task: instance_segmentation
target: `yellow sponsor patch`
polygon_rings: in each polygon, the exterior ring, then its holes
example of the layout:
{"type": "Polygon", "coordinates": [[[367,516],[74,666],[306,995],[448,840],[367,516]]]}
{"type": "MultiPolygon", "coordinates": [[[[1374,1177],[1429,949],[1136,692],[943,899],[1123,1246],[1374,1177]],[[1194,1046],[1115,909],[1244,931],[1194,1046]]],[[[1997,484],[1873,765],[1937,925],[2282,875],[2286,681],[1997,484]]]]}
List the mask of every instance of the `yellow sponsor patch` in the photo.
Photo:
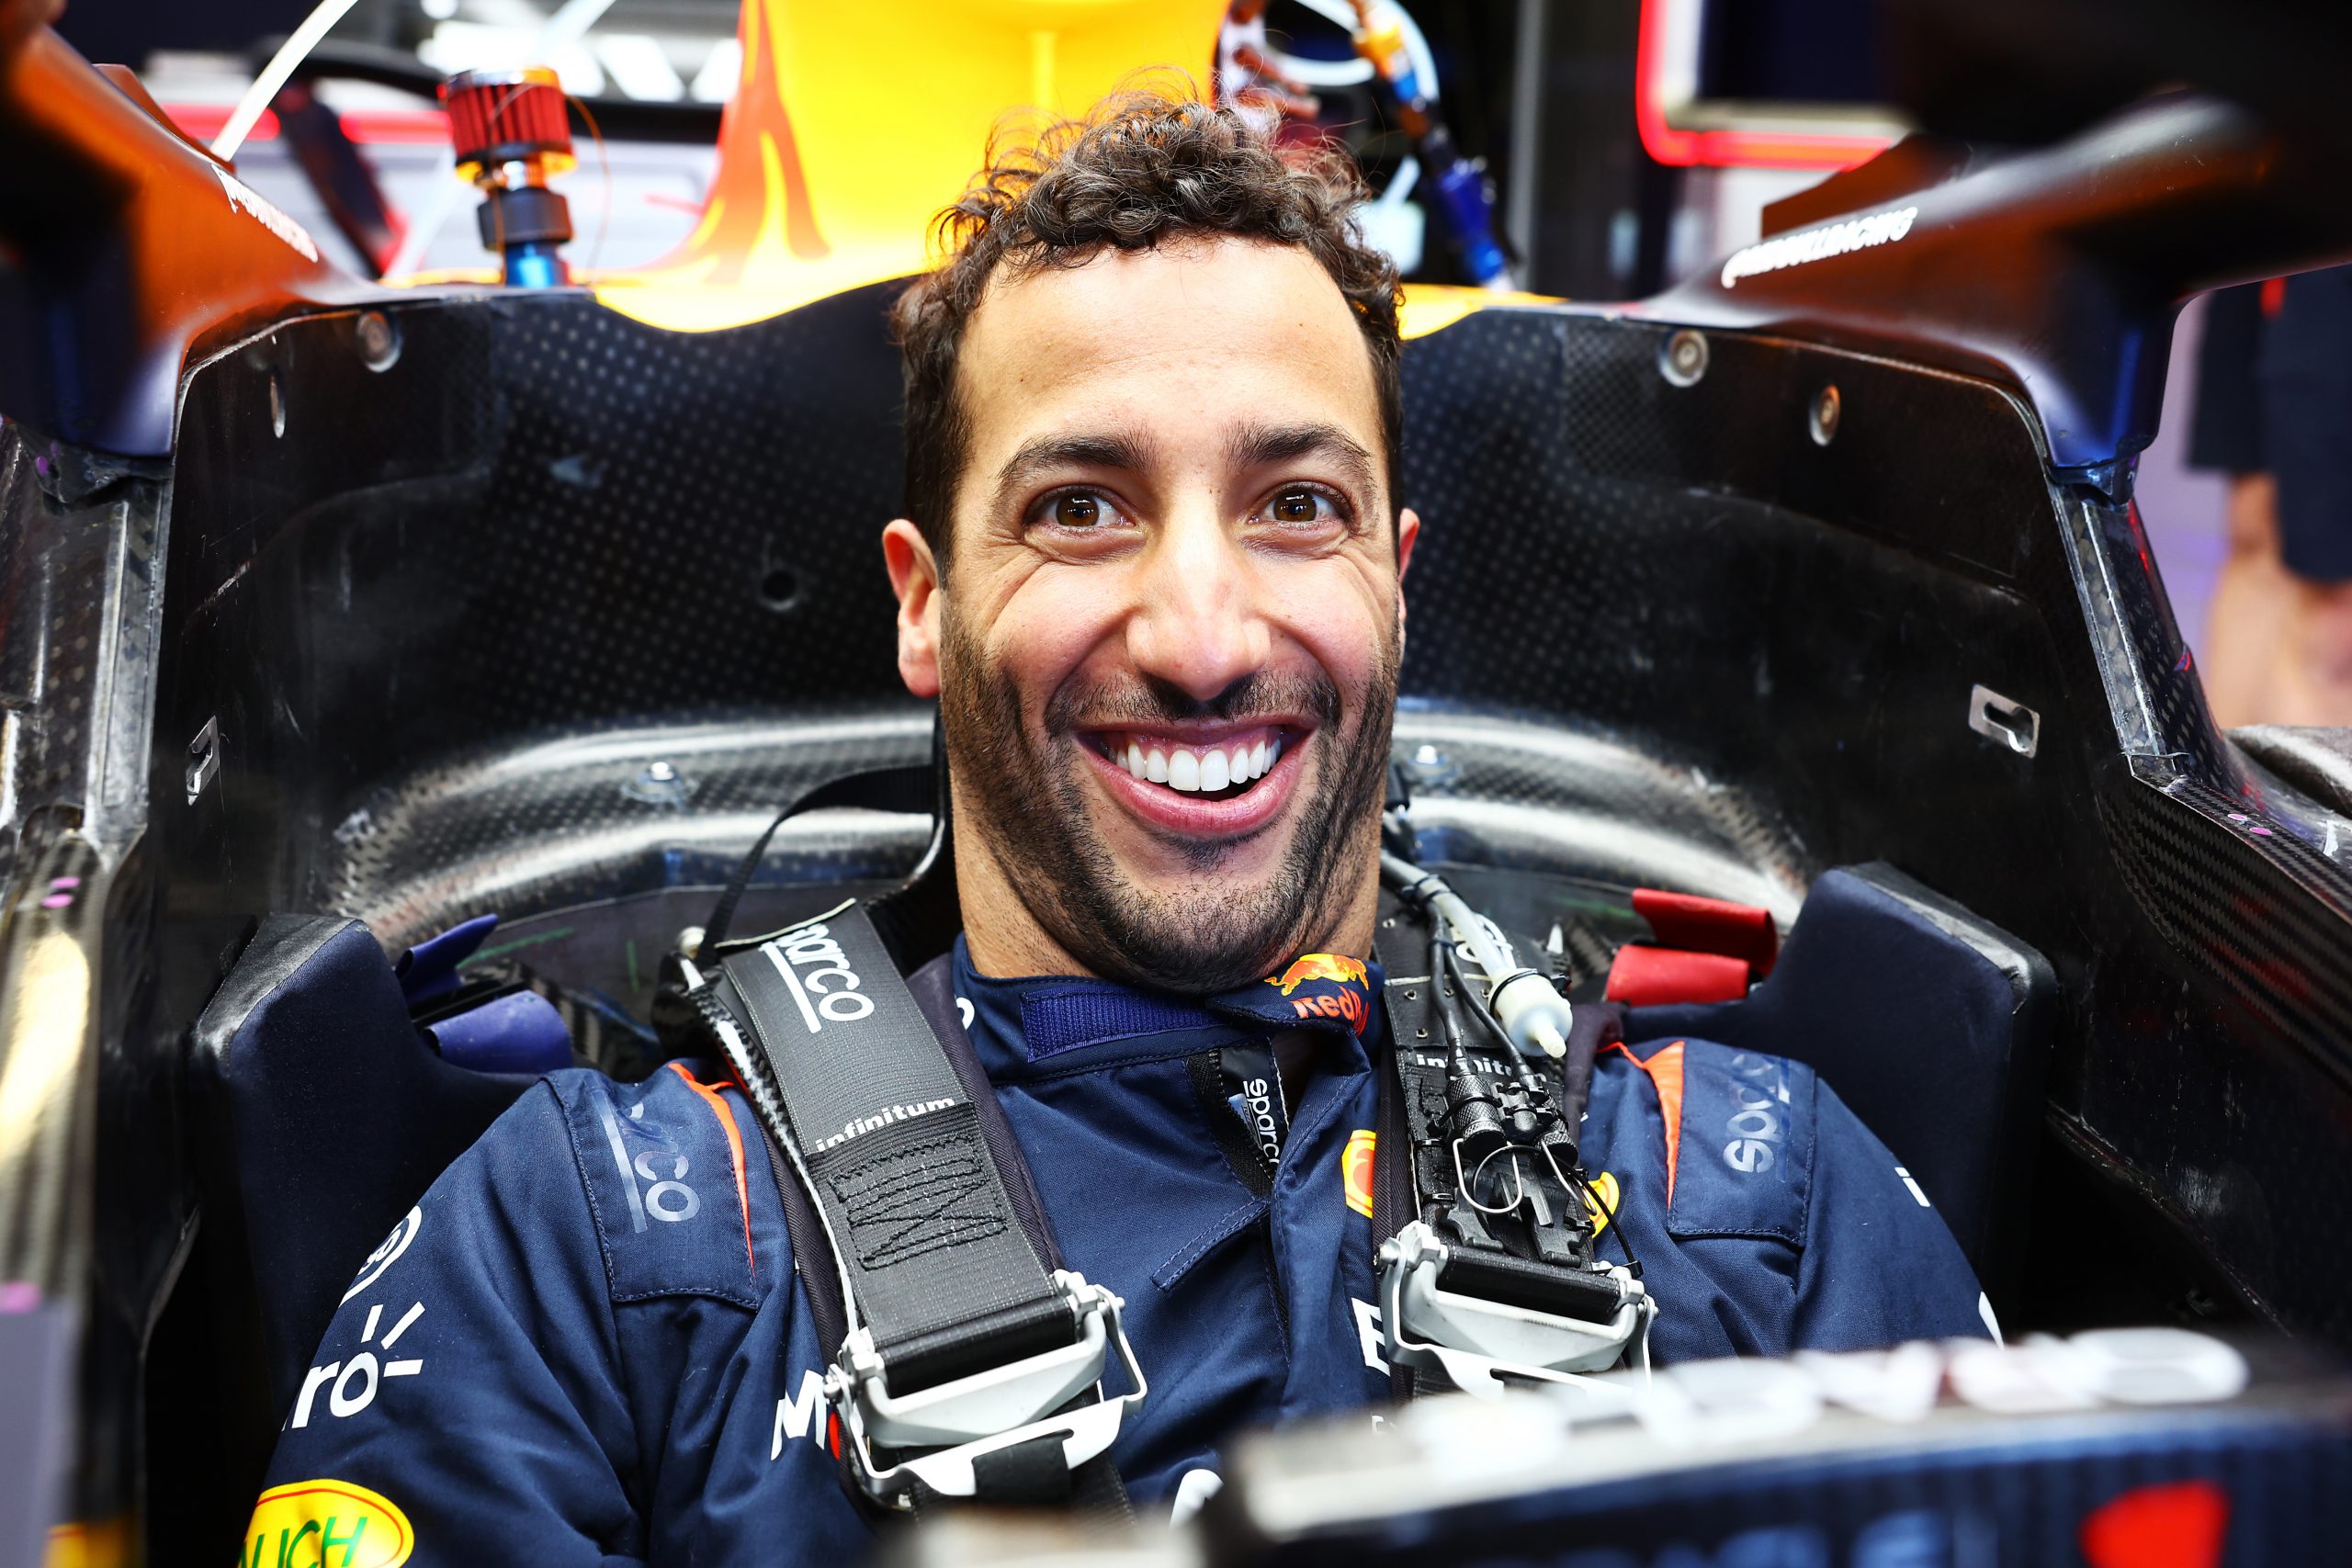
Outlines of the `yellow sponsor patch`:
{"type": "Polygon", "coordinates": [[[1346,1204],[1349,1208],[1369,1219],[1374,1211],[1374,1179],[1376,1134],[1370,1130],[1359,1129],[1352,1132],[1343,1153],[1343,1178],[1346,1204]]]}
{"type": "Polygon", "coordinates": [[[1611,1213],[1618,1208],[1621,1201],[1619,1184],[1612,1173],[1603,1171],[1591,1179],[1585,1196],[1589,1213],[1592,1221],[1594,1236],[1598,1237],[1609,1225],[1611,1213]]]}
{"type": "Polygon", "coordinates": [[[273,1487],[260,1497],[246,1536],[238,1568],[396,1568],[409,1559],[415,1543],[411,1525],[400,1508],[380,1495],[350,1483],[322,1478],[273,1487]]]}

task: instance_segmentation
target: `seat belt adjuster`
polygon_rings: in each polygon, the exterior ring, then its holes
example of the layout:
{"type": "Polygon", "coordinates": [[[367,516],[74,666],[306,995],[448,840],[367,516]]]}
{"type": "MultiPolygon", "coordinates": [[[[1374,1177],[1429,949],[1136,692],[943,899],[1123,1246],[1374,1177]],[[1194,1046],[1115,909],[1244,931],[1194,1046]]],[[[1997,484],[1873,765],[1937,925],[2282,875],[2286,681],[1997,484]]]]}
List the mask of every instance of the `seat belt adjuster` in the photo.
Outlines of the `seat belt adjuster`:
{"type": "Polygon", "coordinates": [[[1487,1291],[1471,1293],[1466,1280],[1448,1277],[1477,1268],[1474,1256],[1450,1247],[1426,1221],[1415,1220],[1381,1246],[1377,1259],[1384,1353],[1390,1363],[1441,1372],[1459,1390],[1486,1398],[1500,1398],[1509,1381],[1576,1383],[1583,1374],[1608,1371],[1623,1363],[1648,1371],[1647,1337],[1657,1307],[1639,1280],[1622,1265],[1577,1273],[1556,1269],[1528,1269],[1532,1290],[1511,1290],[1520,1300],[1499,1300],[1487,1291]]]}
{"type": "Polygon", "coordinates": [[[1069,1269],[1055,1269],[1051,1280],[1070,1308],[1077,1333],[1070,1343],[905,1393],[890,1392],[887,1359],[876,1348],[870,1328],[861,1325],[849,1333],[823,1383],[828,1406],[839,1422],[843,1466],[866,1495],[888,1509],[912,1509],[919,1486],[943,1498],[972,1499],[980,1488],[979,1461],[991,1453],[1046,1438],[1059,1438],[1062,1461],[1073,1472],[1110,1450],[1128,1408],[1141,1404],[1148,1389],[1122,1323],[1123,1298],[1069,1269]],[[1115,1398],[1102,1398],[1101,1382],[1114,1353],[1131,1389],[1115,1398]],[[1063,1408],[1091,1387],[1096,1396],[1091,1403],[1063,1408]]]}

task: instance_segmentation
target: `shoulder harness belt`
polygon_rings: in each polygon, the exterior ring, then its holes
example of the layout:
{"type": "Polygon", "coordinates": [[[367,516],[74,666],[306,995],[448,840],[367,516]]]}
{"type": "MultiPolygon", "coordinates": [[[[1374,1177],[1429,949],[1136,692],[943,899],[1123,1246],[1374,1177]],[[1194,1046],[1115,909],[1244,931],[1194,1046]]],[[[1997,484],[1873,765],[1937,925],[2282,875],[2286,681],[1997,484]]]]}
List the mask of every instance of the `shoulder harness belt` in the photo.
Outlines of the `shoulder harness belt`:
{"type": "Polygon", "coordinates": [[[864,908],[851,902],[719,959],[714,975],[685,964],[686,994],[741,1079],[769,1139],[794,1247],[822,1342],[837,1348],[825,1382],[833,1446],[854,1494],[888,1512],[917,1512],[948,1501],[1070,1505],[1125,1517],[1125,1496],[1107,1454],[1126,1410],[1144,1399],[1146,1382],[1121,1325],[1121,1298],[1061,1266],[1001,1111],[966,1041],[959,1056],[936,1035],[864,908]],[[1131,1392],[1106,1400],[1100,1384],[1115,1357],[1131,1392]]]}
{"type": "Polygon", "coordinates": [[[1482,981],[1448,957],[1436,915],[1385,903],[1375,937],[1391,1036],[1390,1062],[1380,1077],[1374,1204],[1384,1351],[1398,1397],[1444,1387],[1496,1397],[1510,1383],[1574,1382],[1581,1374],[1647,1364],[1647,1330],[1656,1312],[1634,1258],[1615,1267],[1596,1258],[1587,1178],[1577,1148],[1596,1055],[1622,1028],[1623,1010],[1608,1003],[1577,1007],[1561,1059],[1524,1068],[1476,991],[1482,981]]]}

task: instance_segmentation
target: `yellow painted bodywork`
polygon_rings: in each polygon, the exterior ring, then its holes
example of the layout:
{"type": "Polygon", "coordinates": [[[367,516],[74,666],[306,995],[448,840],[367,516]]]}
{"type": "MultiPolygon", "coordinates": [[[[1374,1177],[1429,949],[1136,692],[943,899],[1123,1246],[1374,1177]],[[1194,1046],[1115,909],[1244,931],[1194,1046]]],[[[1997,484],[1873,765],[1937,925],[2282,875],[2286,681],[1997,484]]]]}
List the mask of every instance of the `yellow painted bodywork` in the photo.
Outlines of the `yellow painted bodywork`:
{"type": "MultiPolygon", "coordinates": [[[[663,329],[697,332],[747,324],[845,290],[926,269],[934,216],[971,183],[991,134],[1018,138],[1045,119],[1078,116],[1122,84],[1151,82],[1189,90],[1208,75],[1226,0],[914,0],[891,6],[745,0],[740,13],[742,72],[722,120],[717,172],[695,229],[674,252],[643,267],[584,276],[601,301],[616,310],[663,329]]],[[[1401,326],[1406,338],[1426,335],[1488,305],[1545,302],[1543,297],[1423,284],[1408,288],[1401,326]]],[[[495,267],[423,274],[397,280],[407,286],[497,282],[495,267]]]]}
{"type": "Polygon", "coordinates": [[[1490,290],[1477,288],[1421,284],[1406,288],[1399,322],[1401,335],[1408,340],[1437,332],[1477,310],[1498,305],[1541,305],[1560,303],[1555,297],[1522,292],[1490,290]]]}
{"type": "Polygon", "coordinates": [[[696,229],[673,254],[644,268],[593,279],[600,299],[633,318],[676,330],[708,330],[754,321],[850,288],[923,270],[932,218],[969,184],[992,130],[1080,114],[1136,72],[1154,69],[1199,82],[1209,71],[1225,0],[933,0],[889,5],[808,4],[806,0],[744,0],[740,17],[743,73],[721,124],[718,171],[696,229]]]}

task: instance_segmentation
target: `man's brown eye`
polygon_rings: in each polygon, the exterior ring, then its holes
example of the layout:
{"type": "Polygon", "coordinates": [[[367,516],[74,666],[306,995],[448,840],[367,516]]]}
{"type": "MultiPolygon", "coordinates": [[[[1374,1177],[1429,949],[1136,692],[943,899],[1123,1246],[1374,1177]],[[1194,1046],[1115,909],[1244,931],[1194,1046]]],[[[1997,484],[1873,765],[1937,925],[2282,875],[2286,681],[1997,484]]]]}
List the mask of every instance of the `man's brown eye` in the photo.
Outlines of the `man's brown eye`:
{"type": "Polygon", "coordinates": [[[1317,497],[1311,492],[1299,491],[1283,492],[1275,498],[1272,510],[1275,520],[1287,523],[1306,523],[1315,521],[1317,514],[1317,497]]]}
{"type": "Polygon", "coordinates": [[[1082,493],[1061,496],[1056,502],[1054,513],[1056,522],[1062,526],[1082,529],[1095,526],[1101,520],[1101,505],[1096,498],[1082,493]]]}

